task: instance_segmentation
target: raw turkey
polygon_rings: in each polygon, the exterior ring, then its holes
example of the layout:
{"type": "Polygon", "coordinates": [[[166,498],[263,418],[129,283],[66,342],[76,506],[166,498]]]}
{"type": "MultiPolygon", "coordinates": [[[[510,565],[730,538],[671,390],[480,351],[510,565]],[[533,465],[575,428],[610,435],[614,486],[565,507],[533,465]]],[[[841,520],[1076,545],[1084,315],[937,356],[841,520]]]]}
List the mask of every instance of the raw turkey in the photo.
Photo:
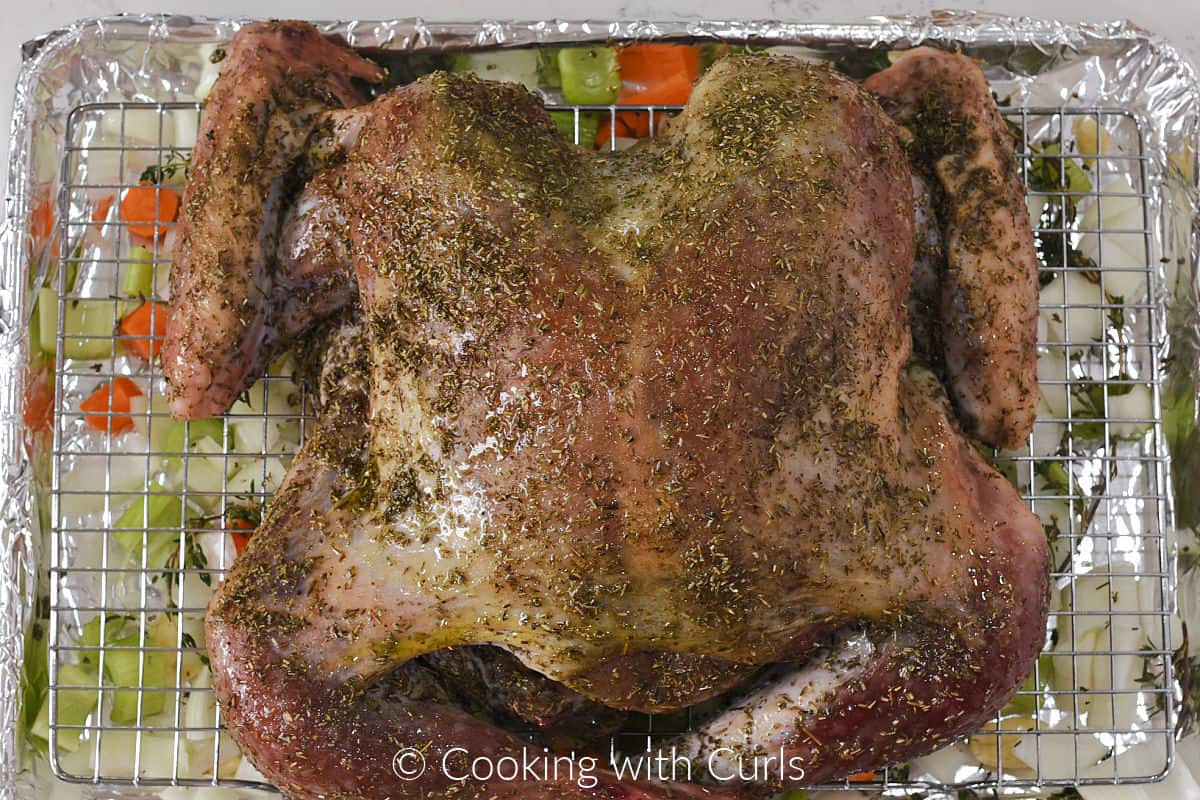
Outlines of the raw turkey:
{"type": "Polygon", "coordinates": [[[179,418],[221,413],[276,354],[300,340],[317,352],[319,419],[251,540],[211,602],[206,635],[223,720],[252,762],[291,798],[763,797],[781,786],[818,783],[923,754],[978,728],[1028,675],[1045,636],[1048,563],[1043,527],[963,432],[1003,447],[1025,440],[1034,419],[1036,269],[1013,147],[977,66],[963,56],[917,49],[861,86],[827,67],[782,57],[724,57],[703,76],[685,110],[656,138],[614,155],[589,152],[561,138],[537,98],[521,87],[439,72],[367,99],[380,69],[304,23],[263,23],[239,32],[205,111],[178,235],[164,365],[179,418]],[[692,759],[694,784],[622,780],[600,766],[594,788],[566,778],[454,781],[442,760],[590,746],[608,755],[607,738],[629,713],[692,710],[693,729],[661,746],[692,759]],[[733,760],[772,753],[789,759],[789,773],[722,780],[733,760]],[[417,748],[430,767],[414,781],[393,771],[394,754],[417,748]],[[914,270],[922,293],[921,358],[912,357],[914,270]]]}

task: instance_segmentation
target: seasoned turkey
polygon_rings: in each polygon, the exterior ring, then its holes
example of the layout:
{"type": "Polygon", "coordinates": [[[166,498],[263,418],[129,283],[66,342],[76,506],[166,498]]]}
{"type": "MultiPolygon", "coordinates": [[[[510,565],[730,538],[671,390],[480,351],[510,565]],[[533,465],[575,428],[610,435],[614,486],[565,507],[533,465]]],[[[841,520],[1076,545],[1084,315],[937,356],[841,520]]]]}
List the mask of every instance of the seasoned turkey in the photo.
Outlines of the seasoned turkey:
{"type": "Polygon", "coordinates": [[[612,156],[582,150],[561,137],[535,97],[520,87],[437,73],[365,101],[361,82],[381,77],[370,63],[303,23],[266,23],[240,31],[204,116],[176,252],[165,364],[177,416],[221,412],[271,357],[301,337],[321,352],[319,421],[208,611],[207,642],[224,720],[253,763],[291,797],[600,797],[761,796],[780,785],[822,782],[927,752],[971,731],[1003,704],[1030,670],[1045,633],[1048,564],[1043,528],[962,432],[1005,446],[1025,438],[1033,421],[1036,288],[1031,236],[1004,128],[975,65],[958,55],[916,50],[867,83],[884,101],[826,67],[779,57],[725,57],[700,80],[687,107],[659,137],[612,156]],[[491,757],[520,752],[532,730],[539,747],[602,740],[628,712],[665,712],[692,707],[695,728],[664,746],[693,759],[695,784],[631,782],[601,770],[596,788],[568,781],[453,781],[439,767],[453,747],[491,757]],[[913,359],[910,307],[919,235],[913,175],[926,187],[945,263],[917,269],[937,325],[922,325],[925,359],[913,359]],[[710,768],[756,753],[785,754],[793,773],[728,782],[710,768]],[[932,110],[956,126],[947,153],[918,145],[932,110]],[[404,747],[419,748],[430,767],[417,781],[398,778],[391,758],[404,747]]]}

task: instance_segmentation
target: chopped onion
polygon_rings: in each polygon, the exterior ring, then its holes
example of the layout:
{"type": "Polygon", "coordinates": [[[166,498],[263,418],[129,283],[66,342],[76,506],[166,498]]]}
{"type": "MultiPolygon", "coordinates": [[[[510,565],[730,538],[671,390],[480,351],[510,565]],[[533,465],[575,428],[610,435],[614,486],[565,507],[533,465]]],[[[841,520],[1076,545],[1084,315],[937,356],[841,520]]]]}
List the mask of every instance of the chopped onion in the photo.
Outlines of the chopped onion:
{"type": "Polygon", "coordinates": [[[969,748],[961,743],[954,743],[925,756],[913,760],[910,764],[910,775],[917,779],[928,776],[941,783],[949,784],[966,782],[973,777],[972,773],[979,773],[978,767],[970,766],[972,758],[969,748]]]}
{"type": "Polygon", "coordinates": [[[1138,437],[1149,428],[1154,417],[1153,408],[1153,396],[1149,386],[1139,383],[1133,385],[1127,393],[1118,395],[1108,394],[1108,417],[1111,421],[1110,430],[1114,435],[1127,438],[1138,437]]]}
{"type": "Polygon", "coordinates": [[[1074,581],[1074,614],[1059,619],[1060,640],[1057,650],[1075,648],[1075,676],[1068,670],[1056,671],[1055,687],[1063,691],[1088,690],[1078,697],[1076,711],[1087,715],[1085,728],[1092,730],[1132,731],[1140,720],[1138,709],[1137,680],[1142,671],[1142,656],[1136,655],[1152,637],[1154,629],[1151,619],[1139,613],[1143,606],[1144,579],[1136,577],[1138,566],[1123,559],[1096,568],[1108,574],[1081,576],[1074,581]]]}
{"type": "MultiPolygon", "coordinates": [[[[174,772],[175,738],[172,733],[154,733],[142,731],[140,741],[140,749],[136,731],[107,728],[104,732],[100,744],[99,773],[110,778],[132,778],[134,769],[134,753],[140,753],[140,776],[169,775],[174,772]]],[[[58,754],[67,769],[77,774],[92,774],[96,768],[96,748],[94,742],[86,740],[75,753],[58,754]]],[[[180,739],[178,751],[178,764],[181,775],[187,773],[189,768],[188,751],[184,739],[180,739]]]]}
{"type": "Polygon", "coordinates": [[[1065,358],[1059,348],[1038,353],[1037,367],[1040,395],[1038,415],[1061,419],[1067,419],[1069,386],[1064,382],[1070,379],[1070,372],[1065,358]]]}
{"type": "Polygon", "coordinates": [[[234,779],[249,781],[255,781],[265,783],[270,783],[247,759],[243,758],[240,764],[234,774],[234,779]]]}
{"type": "Polygon", "coordinates": [[[216,727],[216,702],[215,695],[212,691],[211,673],[208,667],[203,667],[191,682],[192,689],[203,690],[190,692],[184,702],[183,725],[187,728],[186,737],[192,741],[212,738],[213,732],[199,729],[216,727]]]}
{"type": "Polygon", "coordinates": [[[1107,175],[1101,182],[1101,198],[1089,198],[1080,203],[1079,228],[1083,231],[1093,231],[1079,234],[1077,245],[1079,251],[1103,267],[1104,290],[1114,297],[1122,297],[1128,301],[1136,301],[1145,295],[1147,262],[1143,199],[1137,195],[1128,178],[1122,175],[1107,175]]]}
{"type": "Polygon", "coordinates": [[[987,769],[994,770],[1002,766],[1006,772],[1014,770],[1026,770],[1032,767],[1037,761],[1027,761],[1016,753],[1016,747],[1023,739],[1032,738],[1029,733],[1034,729],[1035,723],[1031,717],[1012,717],[1001,720],[998,735],[996,723],[992,722],[985,725],[981,732],[970,737],[969,745],[972,755],[987,769]]]}
{"type": "Polygon", "coordinates": [[[1013,745],[1013,753],[1021,762],[1038,766],[1038,756],[1040,751],[1041,772],[1046,773],[1052,772],[1062,776],[1073,775],[1097,763],[1109,753],[1110,748],[1096,737],[1077,730],[1074,725],[1074,716],[1068,715],[1052,722],[1042,719],[1039,723],[1039,735],[1023,736],[1013,745]],[[1078,753],[1078,765],[1075,759],[1078,753]]]}
{"type": "Polygon", "coordinates": [[[161,113],[157,107],[138,108],[134,107],[126,107],[123,114],[102,114],[100,121],[100,131],[106,144],[114,145],[135,146],[142,145],[170,147],[176,140],[175,122],[172,115],[161,113]]]}
{"type": "Polygon", "coordinates": [[[1084,347],[1103,339],[1108,320],[1103,310],[1089,307],[1105,302],[1100,286],[1088,280],[1079,270],[1068,270],[1059,275],[1041,291],[1039,299],[1050,341],[1057,343],[1069,342],[1073,348],[1084,347]],[[1069,308],[1062,308],[1064,304],[1069,308]]]}

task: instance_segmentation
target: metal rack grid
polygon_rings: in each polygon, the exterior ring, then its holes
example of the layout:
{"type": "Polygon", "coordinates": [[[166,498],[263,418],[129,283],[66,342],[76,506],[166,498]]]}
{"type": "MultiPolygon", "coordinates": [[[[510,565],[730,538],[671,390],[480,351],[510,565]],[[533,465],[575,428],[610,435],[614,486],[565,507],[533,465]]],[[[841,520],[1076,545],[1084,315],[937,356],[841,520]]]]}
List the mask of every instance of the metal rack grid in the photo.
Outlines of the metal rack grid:
{"type": "MultiPolygon", "coordinates": [[[[1096,236],[1097,265],[1079,264],[1043,274],[1054,287],[1084,277],[1093,296],[1045,302],[1058,318],[1040,344],[1062,364],[1062,376],[1043,375],[1042,383],[1065,403],[1065,409],[1042,409],[1026,449],[996,456],[1036,513],[1058,520],[1052,585],[1063,594],[1064,608],[1051,617],[1045,654],[1020,698],[1042,710],[1024,722],[1034,743],[1033,764],[1020,764],[1004,721],[973,737],[972,747],[989,768],[937,782],[895,767],[853,786],[895,791],[988,786],[1003,792],[1043,786],[1154,781],[1168,770],[1173,752],[1174,696],[1172,686],[1170,627],[1173,586],[1167,543],[1167,457],[1161,422],[1159,357],[1165,341],[1163,301],[1156,295],[1150,179],[1139,120],[1121,109],[1005,109],[1026,142],[1057,141],[1059,153],[1039,152],[1040,163],[1059,163],[1057,187],[1029,188],[1034,153],[1026,147],[1021,164],[1029,198],[1054,210],[1071,200],[1095,203],[1097,225],[1039,225],[1043,246],[1067,248],[1082,237],[1096,236]],[[1068,153],[1068,123],[1087,118],[1128,147],[1096,153],[1068,153]],[[1158,682],[1103,690],[1083,683],[1106,671],[1110,677],[1127,671],[1132,660],[1158,682]],[[1121,767],[1125,746],[1150,740],[1158,744],[1162,764],[1121,767]],[[1091,157],[1092,191],[1075,191],[1063,161],[1091,157]],[[1123,214],[1120,226],[1104,225],[1103,204],[1135,203],[1140,212],[1135,225],[1123,214]],[[1149,392],[1149,413],[1131,418],[1114,407],[1134,391],[1149,392]],[[1106,288],[1132,278],[1144,283],[1146,296],[1121,303],[1106,288]],[[1109,774],[1084,774],[1096,747],[1109,749],[1109,774]],[[1109,341],[1075,338],[1090,320],[1109,341]],[[1071,676],[1070,690],[1052,688],[1045,672],[1071,676]],[[1127,609],[1120,592],[1149,600],[1147,608],[1127,609]],[[1129,178],[1126,192],[1105,186],[1108,176],[1129,178]],[[1149,710],[1149,719],[1129,719],[1129,708],[1149,710]],[[1084,590],[1105,593],[1099,609],[1084,590]],[[1130,646],[1130,627],[1145,635],[1130,646]],[[1121,314],[1120,336],[1113,336],[1115,315],[1121,314]],[[1141,436],[1119,441],[1133,426],[1141,436]],[[1102,617],[1099,631],[1086,623],[1102,617]]],[[[50,750],[53,770],[67,781],[163,785],[260,785],[231,776],[223,765],[235,746],[221,731],[219,709],[210,724],[191,725],[183,713],[183,703],[212,689],[184,682],[184,661],[203,652],[188,637],[205,608],[187,599],[188,582],[219,580],[230,560],[223,546],[216,564],[189,564],[195,537],[218,533],[233,503],[266,501],[267,459],[286,455],[270,449],[267,425],[292,414],[270,407],[269,376],[255,418],[263,425],[262,447],[250,453],[236,449],[229,417],[224,425],[221,458],[226,466],[219,491],[190,491],[186,479],[193,454],[182,458],[184,508],[204,506],[203,518],[186,512],[169,524],[141,529],[141,565],[120,567],[112,522],[130,504],[150,510],[148,483],[160,473],[163,450],[115,448],[112,434],[86,435],[78,402],[92,387],[118,375],[135,375],[149,398],[138,429],[172,424],[161,400],[164,384],[154,369],[122,355],[121,336],[113,336],[108,357],[90,361],[65,360],[74,337],[63,329],[66,310],[77,299],[106,305],[114,331],[128,305],[119,294],[96,295],[95,286],[117,286],[131,263],[119,219],[97,227],[89,213],[98,195],[123,195],[143,166],[163,166],[179,148],[168,146],[167,120],[199,116],[198,103],[81,105],[69,116],[59,209],[58,313],[52,483],[50,750]],[[119,692],[101,680],[81,686],[61,680],[62,666],[88,659],[103,676],[106,661],[122,651],[137,655],[136,721],[118,726],[95,715],[73,722],[59,716],[65,693],[93,692],[102,708],[119,692]],[[228,464],[241,456],[262,458],[262,482],[248,495],[227,492],[228,464]],[[65,479],[87,459],[102,462],[100,485],[80,487],[65,479]],[[149,569],[146,554],[159,537],[170,537],[174,561],[165,569],[149,569]],[[157,686],[146,683],[147,662],[161,652],[175,671],[157,686]],[[74,265],[109,275],[109,284],[66,286],[74,265]],[[130,617],[137,643],[109,644],[106,628],[130,617]],[[137,144],[127,134],[140,114],[157,119],[156,135],[137,144]],[[120,182],[89,181],[89,167],[116,158],[120,182]],[[107,528],[71,512],[81,497],[97,502],[107,528]],[[80,645],[81,623],[99,615],[99,646],[80,645]],[[81,748],[93,748],[85,770],[69,759],[71,744],[82,734],[81,748]],[[148,641],[147,625],[156,618],[167,619],[167,637],[148,641]],[[117,144],[92,143],[105,125],[117,144]],[[89,241],[102,256],[87,256],[89,241]]],[[[692,727],[691,711],[642,719],[638,728],[617,735],[628,752],[692,727]]],[[[572,113],[577,141],[584,114],[600,114],[616,148],[617,112],[645,112],[652,132],[676,107],[551,106],[572,113]]],[[[157,276],[170,266],[162,238],[151,243],[157,276]]]]}

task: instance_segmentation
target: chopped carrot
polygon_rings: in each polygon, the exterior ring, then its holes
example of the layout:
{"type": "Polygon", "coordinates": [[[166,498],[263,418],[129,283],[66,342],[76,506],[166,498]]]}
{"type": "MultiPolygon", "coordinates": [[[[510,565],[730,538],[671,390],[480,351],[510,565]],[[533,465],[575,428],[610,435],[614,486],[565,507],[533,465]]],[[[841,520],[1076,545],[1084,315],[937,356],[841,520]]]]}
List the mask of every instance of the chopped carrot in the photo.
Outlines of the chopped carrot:
{"type": "Polygon", "coordinates": [[[120,210],[120,219],[128,224],[127,227],[132,235],[152,240],[165,236],[167,230],[166,223],[174,222],[178,213],[180,201],[178,192],[172,189],[158,186],[148,181],[143,181],[140,185],[127,189],[121,201],[120,210]]]}
{"type": "Polygon", "coordinates": [[[30,235],[34,248],[50,241],[55,231],[56,212],[53,201],[44,194],[31,213],[30,223],[30,235]]]}
{"type": "Polygon", "coordinates": [[[874,781],[877,777],[877,773],[874,771],[867,771],[858,773],[848,776],[847,780],[850,782],[865,782],[874,781]]]}
{"type": "MultiPolygon", "coordinates": [[[[641,128],[637,114],[646,112],[617,112],[614,124],[602,121],[598,127],[595,142],[596,149],[606,148],[613,135],[613,127],[617,138],[637,138],[637,130],[641,128]]],[[[648,130],[648,119],[646,126],[648,130]]]]}
{"type": "Polygon", "coordinates": [[[134,423],[129,414],[131,406],[131,399],[142,394],[136,384],[127,377],[117,377],[107,384],[101,386],[80,404],[81,411],[88,412],[85,416],[85,421],[96,430],[118,434],[134,430],[134,423]]]}
{"type": "Polygon", "coordinates": [[[254,532],[255,526],[250,520],[240,517],[234,517],[229,519],[227,528],[234,543],[236,554],[240,555],[248,543],[254,532]]]}
{"type": "Polygon", "coordinates": [[[145,301],[136,309],[122,319],[119,328],[124,347],[130,352],[137,355],[148,362],[157,357],[166,334],[167,312],[165,304],[145,301]]]}
{"type": "MultiPolygon", "coordinates": [[[[647,138],[650,134],[650,116],[648,111],[622,111],[616,113],[615,127],[617,138],[647,138]]],[[[595,143],[596,148],[606,148],[611,138],[613,125],[601,121],[597,131],[595,143]]],[[[655,114],[655,121],[656,134],[660,129],[667,118],[667,114],[655,114]]]]}
{"type": "Polygon", "coordinates": [[[31,365],[26,369],[23,411],[23,419],[26,430],[31,434],[38,435],[47,433],[51,430],[53,419],[53,405],[54,393],[51,381],[52,374],[44,364],[31,365]]]}
{"type": "Polygon", "coordinates": [[[620,49],[618,56],[622,81],[622,90],[618,104],[661,105],[682,105],[687,102],[693,84],[699,75],[701,54],[699,49],[693,46],[662,43],[631,44],[620,49]]]}
{"type": "MultiPolygon", "coordinates": [[[[626,105],[684,105],[688,100],[692,86],[700,72],[700,50],[692,46],[656,43],[627,45],[618,52],[622,81],[622,91],[617,102],[626,105]]],[[[646,138],[651,134],[649,111],[623,111],[617,113],[615,122],[616,136],[623,138],[646,138]]],[[[598,148],[605,148],[612,137],[612,126],[601,123],[597,131],[596,144],[598,148]]],[[[655,128],[666,119],[666,114],[655,114],[655,128]]]]}
{"type": "Polygon", "coordinates": [[[110,211],[115,199],[114,195],[110,194],[100,199],[96,204],[91,215],[91,221],[98,227],[102,226],[107,220],[110,211]]]}

